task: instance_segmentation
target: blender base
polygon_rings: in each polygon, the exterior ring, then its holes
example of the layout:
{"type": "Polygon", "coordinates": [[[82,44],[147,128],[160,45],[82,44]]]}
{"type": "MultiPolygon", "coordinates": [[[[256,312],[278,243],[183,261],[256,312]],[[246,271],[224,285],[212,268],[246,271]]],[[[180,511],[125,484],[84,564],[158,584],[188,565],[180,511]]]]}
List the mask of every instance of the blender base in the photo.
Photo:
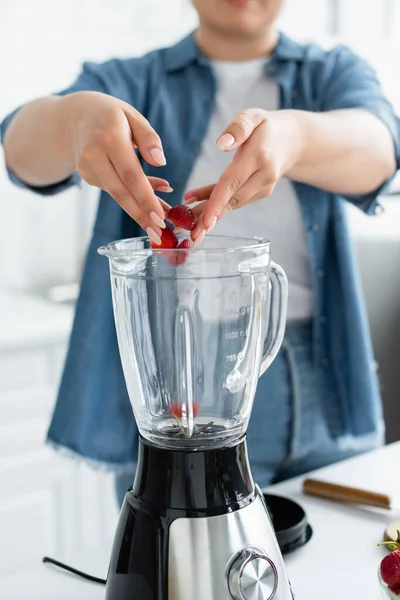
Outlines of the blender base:
{"type": "Polygon", "coordinates": [[[249,466],[245,438],[234,446],[215,450],[179,451],[156,447],[140,439],[138,469],[133,487],[125,497],[114,542],[106,588],[106,600],[292,600],[293,596],[269,514],[261,492],[254,485],[249,466]]]}

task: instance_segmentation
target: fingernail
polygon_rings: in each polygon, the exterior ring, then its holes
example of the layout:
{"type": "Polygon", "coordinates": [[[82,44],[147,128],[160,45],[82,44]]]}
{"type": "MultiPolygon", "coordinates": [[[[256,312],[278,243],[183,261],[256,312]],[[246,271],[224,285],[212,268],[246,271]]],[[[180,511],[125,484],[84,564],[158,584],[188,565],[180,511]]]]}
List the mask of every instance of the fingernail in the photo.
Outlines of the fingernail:
{"type": "Polygon", "coordinates": [[[150,152],[150,154],[154,161],[158,164],[162,166],[166,165],[166,160],[164,155],[162,151],[158,148],[153,148],[150,152]]]}
{"type": "Polygon", "coordinates": [[[207,229],[207,233],[210,233],[214,228],[217,222],[217,217],[213,217],[210,223],[208,228],[207,229]]]}
{"type": "Polygon", "coordinates": [[[156,232],[152,227],[148,227],[146,230],[147,233],[150,239],[153,243],[157,245],[161,245],[161,239],[156,232]]]}
{"type": "Polygon", "coordinates": [[[230,148],[235,142],[235,141],[234,137],[230,134],[223,134],[217,141],[217,147],[221,150],[226,150],[230,148]]]}
{"type": "Polygon", "coordinates": [[[164,221],[157,213],[153,211],[153,212],[150,213],[150,216],[154,223],[161,228],[164,229],[166,228],[166,225],[164,221]]]}
{"type": "Polygon", "coordinates": [[[197,246],[203,241],[206,234],[206,232],[205,230],[201,230],[199,234],[194,242],[194,246],[197,246]]]}
{"type": "Polygon", "coordinates": [[[184,199],[184,204],[191,204],[197,202],[198,199],[197,196],[191,196],[189,197],[184,199]]]}
{"type": "Polygon", "coordinates": [[[169,186],[160,186],[156,188],[156,192],[157,191],[168,193],[173,191],[173,189],[172,187],[168,185],[169,186]]]}

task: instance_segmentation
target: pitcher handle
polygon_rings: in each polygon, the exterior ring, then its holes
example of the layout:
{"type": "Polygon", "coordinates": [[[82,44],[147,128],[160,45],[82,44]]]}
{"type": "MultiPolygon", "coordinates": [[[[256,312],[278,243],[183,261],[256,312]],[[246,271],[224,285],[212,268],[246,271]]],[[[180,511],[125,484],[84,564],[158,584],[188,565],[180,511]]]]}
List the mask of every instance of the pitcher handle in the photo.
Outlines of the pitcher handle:
{"type": "Polygon", "coordinates": [[[271,324],[268,328],[272,333],[272,338],[270,343],[263,356],[261,363],[259,376],[263,375],[267,369],[272,363],[278,353],[283,341],[285,331],[288,297],[288,283],[286,275],[282,268],[276,263],[271,260],[270,267],[271,295],[272,299],[270,312],[271,324]]]}

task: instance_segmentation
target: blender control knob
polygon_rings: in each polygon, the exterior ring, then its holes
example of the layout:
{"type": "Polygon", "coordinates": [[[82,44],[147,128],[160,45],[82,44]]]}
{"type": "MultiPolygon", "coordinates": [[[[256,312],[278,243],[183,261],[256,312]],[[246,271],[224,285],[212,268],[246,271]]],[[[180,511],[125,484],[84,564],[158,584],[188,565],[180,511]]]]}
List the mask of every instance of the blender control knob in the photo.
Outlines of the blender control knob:
{"type": "Polygon", "coordinates": [[[253,547],[247,547],[235,556],[228,571],[228,585],[230,594],[233,600],[272,600],[275,596],[278,585],[278,575],[277,570],[272,560],[260,549],[253,547]]]}

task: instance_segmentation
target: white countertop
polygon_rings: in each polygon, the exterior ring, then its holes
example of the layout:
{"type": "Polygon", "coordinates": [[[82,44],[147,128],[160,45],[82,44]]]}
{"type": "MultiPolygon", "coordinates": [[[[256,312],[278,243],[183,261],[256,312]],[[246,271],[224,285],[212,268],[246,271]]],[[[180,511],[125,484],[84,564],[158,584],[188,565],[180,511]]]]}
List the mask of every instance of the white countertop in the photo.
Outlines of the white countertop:
{"type": "MultiPolygon", "coordinates": [[[[301,503],[314,530],[314,535],[308,545],[286,558],[288,571],[297,600],[376,600],[380,597],[377,582],[377,569],[385,551],[376,544],[383,539],[384,530],[390,521],[400,516],[372,508],[344,505],[306,496],[301,493],[302,476],[272,487],[268,491],[291,497],[301,503]]],[[[90,583],[46,565],[39,565],[36,569],[0,580],[0,598],[6,600],[104,600],[104,586],[90,583]]],[[[320,479],[366,488],[400,497],[399,465],[400,461],[400,442],[377,451],[315,472],[320,479]]],[[[109,548],[101,548],[82,556],[63,557],[69,564],[99,577],[106,577],[109,548]]]]}

